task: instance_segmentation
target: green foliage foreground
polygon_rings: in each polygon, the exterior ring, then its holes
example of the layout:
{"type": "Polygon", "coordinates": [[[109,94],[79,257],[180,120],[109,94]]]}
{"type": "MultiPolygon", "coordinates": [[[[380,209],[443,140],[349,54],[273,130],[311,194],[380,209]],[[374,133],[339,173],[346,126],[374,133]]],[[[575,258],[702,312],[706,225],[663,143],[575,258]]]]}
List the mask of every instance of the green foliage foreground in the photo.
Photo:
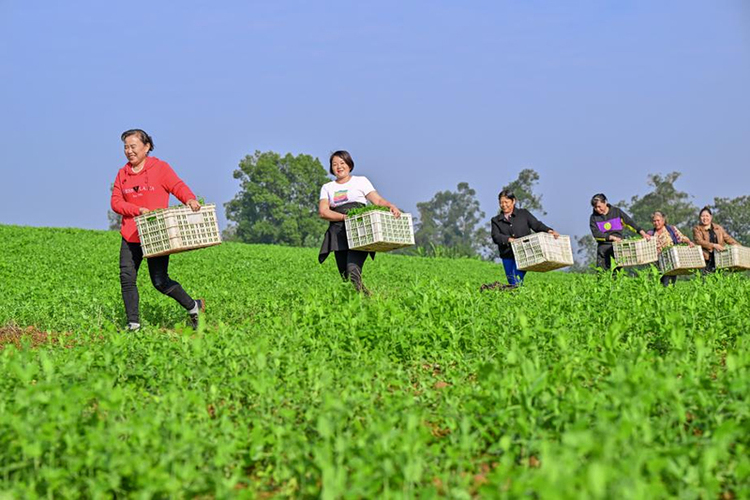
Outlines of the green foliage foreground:
{"type": "Polygon", "coordinates": [[[365,279],[374,297],[361,297],[337,281],[333,259],[319,267],[314,250],[235,244],[174,256],[170,271],[190,293],[208,298],[208,322],[197,334],[184,328],[185,312],[151,288],[145,268],[141,273],[143,331],[132,335],[119,330],[124,321],[117,280],[119,237],[116,233],[0,226],[4,250],[0,257],[0,325],[31,326],[60,334],[41,344],[5,345],[0,355],[0,496],[24,497],[262,497],[275,496],[370,497],[515,497],[531,495],[541,498],[749,497],[750,451],[748,280],[732,275],[695,279],[664,290],[653,275],[612,280],[580,275],[528,275],[525,288],[513,293],[478,293],[480,283],[500,279],[500,266],[472,260],[427,259],[382,255],[365,266],[365,279]]]}

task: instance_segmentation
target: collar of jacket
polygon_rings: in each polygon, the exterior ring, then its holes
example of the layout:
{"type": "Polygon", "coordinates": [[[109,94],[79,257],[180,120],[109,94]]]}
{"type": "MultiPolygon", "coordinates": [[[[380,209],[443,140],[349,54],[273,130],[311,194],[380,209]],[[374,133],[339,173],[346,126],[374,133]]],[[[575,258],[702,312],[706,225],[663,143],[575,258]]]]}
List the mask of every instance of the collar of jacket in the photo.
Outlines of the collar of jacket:
{"type": "MultiPolygon", "coordinates": [[[[505,215],[505,214],[501,212],[500,216],[499,214],[500,221],[506,222],[507,224],[508,220],[505,215]]],[[[516,217],[516,210],[518,210],[514,207],[513,211],[511,212],[510,217],[516,217]]]]}
{"type": "Polygon", "coordinates": [[[705,228],[702,224],[698,224],[697,229],[707,234],[708,234],[710,230],[714,230],[712,231],[716,232],[719,226],[716,223],[712,222],[709,228],[705,228]]]}

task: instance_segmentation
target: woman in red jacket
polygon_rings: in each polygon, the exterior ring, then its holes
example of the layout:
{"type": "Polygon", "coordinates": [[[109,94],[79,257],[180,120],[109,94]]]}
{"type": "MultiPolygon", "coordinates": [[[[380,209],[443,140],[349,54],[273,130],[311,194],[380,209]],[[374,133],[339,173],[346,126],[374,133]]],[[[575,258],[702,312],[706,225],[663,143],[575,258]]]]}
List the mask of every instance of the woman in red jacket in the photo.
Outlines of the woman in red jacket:
{"type": "MultiPolygon", "coordinates": [[[[139,310],[139,297],[136,283],[138,270],[143,259],[143,254],[135,222],[134,217],[152,210],[168,208],[170,193],[195,211],[200,210],[200,205],[192,191],[175,173],[167,163],[148,155],[154,148],[152,139],[144,130],[132,129],[124,132],[121,136],[124,146],[124,151],[128,163],[119,170],[115,180],[111,198],[111,209],[122,216],[120,259],[120,278],[122,294],[125,307],[129,330],[136,330],[140,328],[139,310]]],[[[148,268],[152,284],[159,291],[175,300],[188,311],[193,327],[197,328],[198,314],[206,308],[203,299],[193,300],[179,284],[168,276],[169,255],[164,256],[148,258],[148,268]]]]}

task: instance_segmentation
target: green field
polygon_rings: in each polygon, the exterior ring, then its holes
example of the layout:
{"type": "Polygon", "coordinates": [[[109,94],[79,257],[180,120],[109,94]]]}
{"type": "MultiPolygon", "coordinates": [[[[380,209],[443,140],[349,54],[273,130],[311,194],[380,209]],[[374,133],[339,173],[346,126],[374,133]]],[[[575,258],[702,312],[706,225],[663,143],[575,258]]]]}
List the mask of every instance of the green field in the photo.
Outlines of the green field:
{"type": "Polygon", "coordinates": [[[478,292],[481,283],[503,279],[501,266],[485,262],[382,255],[365,265],[364,277],[373,297],[361,297],[337,279],[333,259],[318,266],[316,250],[226,243],[219,247],[174,256],[169,271],[191,294],[208,299],[207,323],[196,333],[186,327],[184,310],[151,288],[145,268],[140,273],[142,332],[126,334],[118,278],[119,235],[113,232],[0,226],[4,249],[0,257],[0,372],[0,498],[101,498],[121,497],[249,498],[289,497],[360,498],[399,497],[664,498],[750,498],[750,339],[750,284],[743,275],[726,275],[686,281],[665,290],[653,275],[615,280],[561,273],[531,274],[517,292],[478,292]]]}

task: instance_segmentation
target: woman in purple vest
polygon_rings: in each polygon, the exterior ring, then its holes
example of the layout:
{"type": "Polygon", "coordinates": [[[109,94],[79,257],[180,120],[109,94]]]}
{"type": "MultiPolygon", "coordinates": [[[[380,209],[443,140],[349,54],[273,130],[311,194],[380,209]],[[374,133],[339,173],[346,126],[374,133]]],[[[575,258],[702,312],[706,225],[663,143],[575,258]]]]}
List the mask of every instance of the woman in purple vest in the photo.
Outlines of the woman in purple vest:
{"type": "Polygon", "coordinates": [[[627,227],[648,240],[652,237],[636,224],[629,215],[617,207],[611,205],[604,194],[600,193],[592,196],[591,205],[594,211],[590,217],[590,230],[597,243],[597,267],[608,271],[611,267],[611,263],[614,256],[613,243],[620,241],[623,237],[623,230],[627,227]]]}

